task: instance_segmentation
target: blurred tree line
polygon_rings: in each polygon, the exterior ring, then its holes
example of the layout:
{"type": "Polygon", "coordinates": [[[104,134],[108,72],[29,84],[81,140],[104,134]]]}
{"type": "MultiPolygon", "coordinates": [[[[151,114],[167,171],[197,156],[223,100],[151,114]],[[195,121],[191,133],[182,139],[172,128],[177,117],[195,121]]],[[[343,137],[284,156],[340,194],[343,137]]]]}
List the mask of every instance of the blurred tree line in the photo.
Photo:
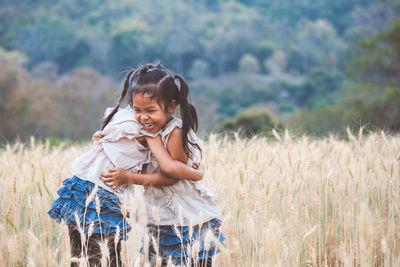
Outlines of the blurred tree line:
{"type": "Polygon", "coordinates": [[[33,135],[38,137],[53,136],[76,139],[88,138],[98,127],[104,108],[114,103],[119,92],[116,88],[128,68],[159,59],[168,67],[187,78],[190,82],[192,99],[200,114],[201,129],[223,130],[240,128],[243,115],[254,117],[255,125],[271,122],[264,130],[279,125],[293,126],[297,130],[315,133],[340,132],[348,125],[381,122],[373,117],[384,116],[384,126],[395,131],[393,109],[383,108],[381,101],[389,103],[397,93],[398,83],[387,82],[396,63],[386,57],[393,47],[386,51],[399,37],[388,37],[396,27],[393,22],[400,12],[400,0],[308,1],[286,0],[232,0],[210,1],[178,0],[173,2],[154,0],[149,1],[127,0],[114,1],[106,0],[57,1],[41,0],[5,0],[0,3],[0,38],[1,68],[0,85],[2,125],[0,129],[3,139],[11,140],[18,135],[22,137],[33,135]],[[272,119],[260,120],[260,110],[272,119]],[[329,123],[327,117],[335,121],[329,123]]]}
{"type": "Polygon", "coordinates": [[[360,127],[365,127],[369,130],[375,130],[382,129],[389,132],[398,132],[400,129],[400,69],[400,19],[395,19],[389,28],[368,39],[360,42],[358,48],[352,51],[351,58],[347,65],[348,72],[353,78],[350,84],[338,95],[333,104],[318,108],[310,112],[298,112],[292,118],[292,125],[296,124],[302,131],[311,132],[318,134],[325,134],[329,132],[335,132],[339,133],[344,132],[346,127],[349,126],[356,130],[360,127]]]}
{"type": "MultiPolygon", "coordinates": [[[[94,130],[99,128],[104,107],[113,104],[117,96],[115,90],[109,90],[114,86],[110,80],[89,69],[76,69],[70,73],[55,77],[55,79],[36,79],[20,65],[26,60],[24,56],[17,52],[10,52],[0,49],[0,107],[1,135],[4,140],[12,140],[17,137],[24,139],[29,136],[41,137],[55,137],[79,140],[92,134],[94,130]]],[[[50,64],[44,71],[43,76],[48,76],[55,66],[50,64]]]]}

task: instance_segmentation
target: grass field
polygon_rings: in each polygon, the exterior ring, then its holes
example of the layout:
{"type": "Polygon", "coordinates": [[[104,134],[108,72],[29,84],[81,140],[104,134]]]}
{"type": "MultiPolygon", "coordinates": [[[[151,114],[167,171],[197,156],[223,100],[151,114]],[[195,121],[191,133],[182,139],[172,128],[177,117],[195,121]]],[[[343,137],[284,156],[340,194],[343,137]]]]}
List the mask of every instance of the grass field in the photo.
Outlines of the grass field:
{"type": "MultiPolygon", "coordinates": [[[[226,237],[227,248],[214,260],[217,266],[400,266],[400,176],[399,171],[400,137],[380,133],[354,136],[350,134],[347,142],[334,137],[319,139],[305,137],[291,138],[287,132],[272,139],[254,138],[250,140],[220,138],[213,136],[203,143],[207,166],[207,173],[203,181],[218,197],[223,213],[223,223],[222,230],[226,237]]],[[[66,226],[55,223],[47,214],[62,180],[71,176],[70,169],[72,160],[88,148],[84,146],[70,147],[50,147],[33,141],[24,145],[20,143],[7,146],[0,152],[0,239],[0,266],[69,266],[69,244],[66,226]]],[[[140,245],[140,225],[133,227],[132,236],[128,241],[123,243],[123,262],[128,266],[133,266],[138,262],[140,245]]]]}

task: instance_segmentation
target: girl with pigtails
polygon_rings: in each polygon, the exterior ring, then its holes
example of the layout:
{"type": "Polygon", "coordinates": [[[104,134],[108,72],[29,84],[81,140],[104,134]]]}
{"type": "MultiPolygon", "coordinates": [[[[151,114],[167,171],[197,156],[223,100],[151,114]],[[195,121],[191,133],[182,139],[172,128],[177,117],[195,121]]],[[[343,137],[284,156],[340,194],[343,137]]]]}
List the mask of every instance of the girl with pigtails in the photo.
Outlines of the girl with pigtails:
{"type": "Polygon", "coordinates": [[[181,162],[189,166],[197,167],[201,159],[201,151],[195,131],[198,125],[196,109],[189,103],[189,88],[183,77],[172,73],[161,65],[162,64],[141,66],[137,77],[133,76],[127,95],[135,113],[135,119],[148,134],[160,133],[154,137],[146,137],[147,146],[151,149],[150,161],[142,168],[142,176],[120,169],[113,169],[102,175],[103,182],[110,187],[117,187],[122,185],[139,184],[144,185],[144,198],[147,205],[147,213],[148,231],[151,236],[149,244],[144,244],[143,251],[147,251],[148,258],[154,263],[161,260],[163,265],[170,263],[177,265],[212,266],[212,257],[219,252],[218,247],[223,246],[224,237],[220,230],[221,222],[218,218],[221,214],[214,195],[196,179],[178,170],[179,164],[170,164],[173,160],[181,162]],[[145,176],[160,172],[178,179],[158,181],[158,183],[148,183],[145,176]],[[181,120],[172,115],[179,105],[181,120]]]}
{"type": "Polygon", "coordinates": [[[100,179],[102,172],[118,170],[131,174],[130,179],[137,184],[150,185],[171,185],[181,178],[196,180],[202,179],[203,174],[202,170],[197,170],[171,158],[164,146],[159,142],[151,146],[158,150],[154,151],[153,155],[159,153],[168,167],[168,172],[155,172],[142,174],[144,166],[152,161],[150,149],[144,145],[147,138],[161,135],[161,129],[150,129],[148,125],[142,125],[137,122],[132,107],[132,87],[136,85],[139,78],[147,72],[148,66],[135,70],[131,70],[126,76],[122,93],[117,106],[106,110],[101,130],[95,134],[89,151],[83,154],[73,161],[72,168],[73,177],[64,180],[62,188],[57,191],[59,198],[52,203],[52,208],[47,213],[58,222],[63,222],[67,224],[71,248],[71,266],[78,266],[82,263],[87,263],[91,266],[99,266],[102,259],[102,244],[106,244],[109,254],[107,265],[112,266],[121,266],[120,254],[121,250],[121,240],[126,240],[128,231],[131,227],[126,221],[127,214],[121,208],[121,202],[133,195],[135,186],[104,182],[100,179]]]}

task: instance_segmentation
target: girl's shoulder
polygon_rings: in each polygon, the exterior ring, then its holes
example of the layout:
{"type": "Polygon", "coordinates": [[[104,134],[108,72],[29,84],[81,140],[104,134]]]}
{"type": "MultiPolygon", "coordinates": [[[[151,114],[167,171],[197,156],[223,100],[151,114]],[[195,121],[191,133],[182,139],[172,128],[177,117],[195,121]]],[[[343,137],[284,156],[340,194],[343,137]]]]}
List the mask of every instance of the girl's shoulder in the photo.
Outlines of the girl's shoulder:
{"type": "Polygon", "coordinates": [[[103,141],[111,142],[112,141],[117,141],[122,138],[134,139],[141,135],[141,127],[139,123],[135,120],[134,113],[132,109],[128,107],[124,107],[126,108],[121,108],[115,113],[113,117],[110,121],[102,131],[103,136],[103,141]]]}
{"type": "Polygon", "coordinates": [[[160,134],[162,140],[165,146],[167,144],[170,136],[173,131],[178,128],[182,128],[182,120],[174,116],[172,116],[172,119],[161,129],[160,134]]]}
{"type": "Polygon", "coordinates": [[[164,136],[170,135],[174,129],[178,128],[182,128],[182,120],[174,116],[172,116],[172,119],[162,128],[161,135],[164,136]]]}
{"type": "MultiPolygon", "coordinates": [[[[178,130],[174,132],[179,132],[182,128],[182,120],[174,116],[172,116],[172,118],[163,128],[160,134],[163,140],[168,141],[170,135],[176,130],[178,130]]],[[[195,132],[194,132],[191,128],[187,134],[188,136],[188,140],[195,143],[198,143],[198,138],[195,132]]],[[[182,133],[177,133],[180,134],[182,133]]]]}
{"type": "MultiPolygon", "coordinates": [[[[177,139],[181,140],[183,132],[182,127],[182,120],[174,116],[173,115],[173,119],[172,119],[167,123],[163,129],[164,129],[160,134],[164,145],[167,147],[168,143],[171,138],[171,136],[174,136],[176,141],[177,139]]],[[[193,162],[198,162],[202,159],[200,145],[198,136],[196,134],[193,129],[190,129],[187,134],[187,139],[189,142],[188,146],[192,153],[193,160],[196,160],[193,162]]]]}
{"type": "MultiPolygon", "coordinates": [[[[128,106],[120,108],[119,108],[110,121],[109,124],[111,123],[112,124],[119,123],[122,121],[130,121],[136,123],[137,123],[134,116],[134,111],[128,104],[128,106]]],[[[107,117],[114,109],[114,107],[107,107],[105,111],[103,117],[103,119],[107,117]]]]}

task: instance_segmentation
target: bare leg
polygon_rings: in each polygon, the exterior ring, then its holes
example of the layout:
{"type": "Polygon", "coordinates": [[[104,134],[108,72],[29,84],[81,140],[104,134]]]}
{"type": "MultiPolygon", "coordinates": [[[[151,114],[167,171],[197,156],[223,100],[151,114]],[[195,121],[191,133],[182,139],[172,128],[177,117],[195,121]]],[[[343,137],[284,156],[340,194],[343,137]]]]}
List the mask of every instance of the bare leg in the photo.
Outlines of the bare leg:
{"type": "MultiPolygon", "coordinates": [[[[88,246],[87,250],[89,262],[89,266],[101,266],[101,258],[102,256],[100,244],[106,238],[100,234],[93,234],[88,241],[88,246]]],[[[69,230],[70,241],[71,249],[71,257],[81,258],[82,246],[79,230],[78,232],[76,225],[72,224],[68,226],[69,230]]],[[[107,266],[116,267],[121,267],[121,260],[120,256],[121,248],[121,244],[120,240],[115,248],[114,235],[112,235],[107,238],[108,242],[107,245],[109,252],[110,258],[107,266]]],[[[77,267],[80,265],[77,263],[71,263],[71,267],[77,267]]]]}
{"type": "MultiPolygon", "coordinates": [[[[71,257],[80,258],[81,254],[82,248],[81,240],[79,231],[77,230],[76,225],[72,224],[70,224],[69,226],[68,224],[68,229],[70,240],[71,253],[71,257]]],[[[79,265],[79,263],[75,263],[71,262],[71,267],[78,267],[79,265]]]]}
{"type": "Polygon", "coordinates": [[[199,261],[199,265],[197,266],[202,267],[212,267],[212,259],[211,257],[209,258],[203,259],[199,261]]]}

